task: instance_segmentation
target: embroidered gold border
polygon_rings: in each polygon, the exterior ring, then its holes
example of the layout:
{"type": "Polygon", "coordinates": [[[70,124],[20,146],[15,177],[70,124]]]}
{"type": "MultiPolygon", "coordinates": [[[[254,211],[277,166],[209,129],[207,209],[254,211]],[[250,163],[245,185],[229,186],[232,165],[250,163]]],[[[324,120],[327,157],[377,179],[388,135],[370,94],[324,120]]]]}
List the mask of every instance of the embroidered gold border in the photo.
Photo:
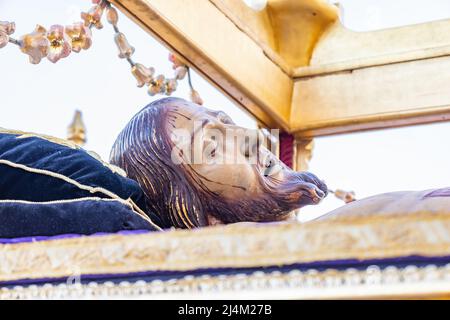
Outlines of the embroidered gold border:
{"type": "Polygon", "coordinates": [[[9,244],[0,245],[0,281],[4,281],[28,278],[66,277],[72,275],[75,269],[81,274],[116,274],[136,272],[164,270],[183,271],[204,268],[230,268],[271,266],[331,260],[385,258],[418,255],[433,257],[450,255],[450,214],[418,214],[402,217],[362,217],[343,222],[337,221],[329,222],[321,221],[302,224],[294,223],[261,224],[256,226],[242,225],[232,225],[191,230],[178,230],[137,235],[112,235],[63,239],[31,243],[9,244]]]}

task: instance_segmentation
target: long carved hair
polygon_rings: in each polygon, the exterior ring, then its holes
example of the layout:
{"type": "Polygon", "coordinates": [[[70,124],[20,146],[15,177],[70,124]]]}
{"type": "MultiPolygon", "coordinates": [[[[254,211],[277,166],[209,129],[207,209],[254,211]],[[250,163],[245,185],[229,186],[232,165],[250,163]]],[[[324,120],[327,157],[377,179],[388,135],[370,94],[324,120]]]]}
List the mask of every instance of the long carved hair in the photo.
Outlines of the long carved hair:
{"type": "Polygon", "coordinates": [[[145,192],[147,209],[159,216],[161,227],[166,228],[173,226],[180,228],[193,228],[207,225],[207,221],[202,204],[184,168],[180,168],[181,164],[176,164],[171,160],[172,144],[167,126],[173,126],[172,121],[179,115],[177,106],[187,102],[181,99],[165,98],[151,103],[135,115],[119,135],[111,151],[110,162],[124,169],[129,177],[137,181],[145,192]],[[177,105],[168,103],[175,100],[177,105]]]}

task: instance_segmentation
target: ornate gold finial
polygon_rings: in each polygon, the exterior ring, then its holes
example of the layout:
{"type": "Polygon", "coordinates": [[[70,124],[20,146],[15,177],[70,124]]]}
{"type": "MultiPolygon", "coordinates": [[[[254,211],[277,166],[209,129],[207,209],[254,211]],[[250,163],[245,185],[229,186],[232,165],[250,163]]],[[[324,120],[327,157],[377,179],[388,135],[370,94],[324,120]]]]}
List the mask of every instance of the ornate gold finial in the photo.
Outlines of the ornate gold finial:
{"type": "Polygon", "coordinates": [[[82,115],[81,111],[77,110],[76,109],[74,117],[71,124],[69,125],[68,129],[67,140],[71,141],[77,144],[78,145],[83,146],[86,142],[87,141],[86,136],[86,128],[84,124],[82,119],[82,115]]]}

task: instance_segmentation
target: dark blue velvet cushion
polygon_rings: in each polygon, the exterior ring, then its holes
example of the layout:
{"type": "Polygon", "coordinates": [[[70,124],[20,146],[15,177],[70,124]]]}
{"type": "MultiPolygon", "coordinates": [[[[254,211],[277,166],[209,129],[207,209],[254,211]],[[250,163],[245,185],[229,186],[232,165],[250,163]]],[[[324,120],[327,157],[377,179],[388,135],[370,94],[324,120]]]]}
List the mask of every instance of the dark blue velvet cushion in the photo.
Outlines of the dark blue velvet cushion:
{"type": "Polygon", "coordinates": [[[0,238],[12,238],[34,236],[49,236],[72,233],[88,235],[99,232],[103,232],[112,233],[124,230],[148,230],[155,231],[151,224],[134,212],[130,206],[117,200],[84,198],[86,199],[80,199],[57,202],[37,203],[18,201],[0,201],[0,238]]]}
{"type": "MultiPolygon", "coordinates": [[[[18,135],[0,133],[0,160],[6,160],[18,165],[22,165],[32,169],[44,170],[64,176],[86,186],[107,189],[123,199],[131,198],[138,204],[143,202],[143,194],[137,182],[126,178],[116,173],[82,149],[73,148],[52,142],[42,138],[33,136],[22,137],[18,135]]],[[[46,201],[91,196],[108,197],[101,192],[91,192],[80,188],[59,178],[40,173],[30,172],[23,168],[14,168],[12,164],[0,163],[0,199],[20,199],[34,201],[46,201]]]]}
{"type": "Polygon", "coordinates": [[[143,192],[137,182],[119,174],[105,163],[98,160],[83,149],[62,143],[53,138],[36,136],[31,134],[16,133],[0,130],[0,200],[22,200],[36,202],[40,202],[91,197],[131,199],[135,204],[147,214],[154,223],[159,224],[159,218],[146,208],[143,192]]]}

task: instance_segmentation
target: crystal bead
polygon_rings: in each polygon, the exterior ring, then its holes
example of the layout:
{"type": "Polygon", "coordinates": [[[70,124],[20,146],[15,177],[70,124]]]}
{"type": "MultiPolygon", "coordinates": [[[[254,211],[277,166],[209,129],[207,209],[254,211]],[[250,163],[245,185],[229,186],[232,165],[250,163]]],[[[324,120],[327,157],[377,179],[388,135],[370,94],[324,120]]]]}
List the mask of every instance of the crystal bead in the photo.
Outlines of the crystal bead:
{"type": "Polygon", "coordinates": [[[199,105],[203,105],[204,102],[203,101],[200,95],[196,90],[192,89],[190,95],[191,101],[199,105]]]}
{"type": "Polygon", "coordinates": [[[138,82],[137,86],[140,87],[145,86],[143,85],[148,84],[152,81],[155,70],[152,67],[148,68],[141,64],[137,63],[132,67],[131,71],[134,76],[138,82]]]}
{"type": "Polygon", "coordinates": [[[114,39],[119,50],[119,58],[130,58],[134,52],[135,50],[128,42],[124,34],[120,32],[116,34],[114,39]]]}
{"type": "Polygon", "coordinates": [[[107,20],[110,24],[115,25],[117,24],[118,20],[118,14],[116,9],[110,6],[106,9],[106,14],[107,20]]]}
{"type": "Polygon", "coordinates": [[[175,68],[175,77],[177,80],[181,80],[185,78],[186,75],[188,70],[187,67],[183,66],[182,66],[175,68]]]}

